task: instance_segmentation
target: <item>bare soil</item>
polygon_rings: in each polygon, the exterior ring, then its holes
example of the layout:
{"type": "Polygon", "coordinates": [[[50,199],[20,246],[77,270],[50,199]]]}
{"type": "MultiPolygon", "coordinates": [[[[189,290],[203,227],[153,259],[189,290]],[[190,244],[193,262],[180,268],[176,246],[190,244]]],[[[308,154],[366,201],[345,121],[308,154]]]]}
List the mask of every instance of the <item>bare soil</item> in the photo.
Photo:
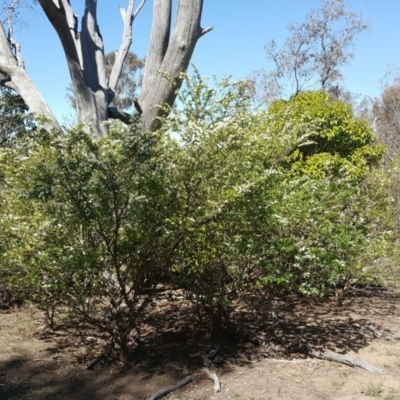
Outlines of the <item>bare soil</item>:
{"type": "Polygon", "coordinates": [[[250,311],[249,303],[255,299],[236,305],[232,313],[232,322],[219,339],[211,338],[201,323],[193,321],[194,309],[179,293],[160,294],[144,321],[139,340],[132,342],[131,363],[125,366],[110,358],[101,362],[92,370],[86,370],[86,363],[100,353],[106,342],[100,334],[95,335],[85,327],[61,327],[54,332],[44,332],[42,325],[43,313],[33,307],[23,307],[2,311],[0,315],[0,399],[59,400],[75,399],[110,400],[145,399],[162,387],[176,383],[189,372],[194,379],[184,387],[164,397],[170,400],[224,400],[233,399],[264,400],[268,399],[331,400],[369,399],[373,397],[388,400],[400,400],[400,293],[395,291],[361,292],[348,299],[341,308],[331,299],[315,301],[292,296],[258,302],[258,313],[250,311]],[[271,315],[272,311],[277,315],[286,337],[300,342],[360,358],[376,367],[385,369],[383,374],[375,374],[365,370],[289,352],[276,341],[276,330],[271,315]],[[213,383],[202,373],[203,357],[218,345],[222,347],[209,369],[217,374],[222,384],[222,391],[214,394],[213,383]],[[242,332],[250,332],[268,343],[267,347],[256,346],[247,340],[242,332]]]}

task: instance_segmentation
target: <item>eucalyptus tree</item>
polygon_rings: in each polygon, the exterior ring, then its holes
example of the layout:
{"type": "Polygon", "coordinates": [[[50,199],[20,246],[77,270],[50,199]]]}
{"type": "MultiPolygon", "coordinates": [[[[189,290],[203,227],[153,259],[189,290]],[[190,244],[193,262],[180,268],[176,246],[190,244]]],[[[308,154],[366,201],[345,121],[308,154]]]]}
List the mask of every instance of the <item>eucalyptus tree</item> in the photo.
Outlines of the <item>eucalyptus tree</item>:
{"type": "Polygon", "coordinates": [[[375,100],[372,114],[376,121],[377,129],[379,137],[387,147],[387,155],[391,158],[398,155],[400,151],[400,74],[394,78],[392,82],[386,84],[383,88],[380,98],[375,100]]]}
{"type": "MultiPolygon", "coordinates": [[[[117,87],[116,85],[115,95],[110,105],[123,111],[132,109],[134,106],[139,108],[137,101],[138,95],[138,91],[141,85],[143,68],[145,60],[139,58],[134,52],[129,52],[127,55],[126,60],[122,69],[120,78],[117,87]]],[[[109,79],[115,60],[115,52],[110,52],[105,55],[106,77],[109,79]]],[[[66,98],[74,109],[76,109],[76,100],[72,85],[70,84],[67,88],[66,98]]]]}
{"type": "MultiPolygon", "coordinates": [[[[91,124],[96,135],[100,137],[107,134],[107,126],[103,123],[109,119],[118,119],[128,124],[132,121],[132,116],[111,105],[132,41],[132,25],[147,1],[143,0],[135,7],[135,0],[128,0],[127,8],[120,8],[123,25],[122,40],[119,48],[116,52],[113,66],[109,78],[106,77],[106,67],[103,36],[98,25],[97,0],[85,0],[83,16],[79,19],[69,0],[36,0],[45,14],[59,37],[66,58],[76,102],[78,121],[85,125],[91,124]]],[[[174,22],[172,18],[173,0],[154,0],[152,26],[143,78],[142,88],[136,108],[142,115],[142,128],[147,129],[154,129],[157,123],[157,119],[162,113],[163,108],[157,106],[163,104],[173,105],[180,83],[180,76],[187,68],[198,40],[201,36],[210,31],[213,27],[202,28],[200,23],[203,9],[203,0],[178,0],[174,22]]],[[[45,116],[55,127],[59,126],[54,115],[25,69],[20,45],[15,39],[13,33],[13,17],[23,0],[11,0],[3,3],[4,16],[0,29],[0,71],[7,76],[0,84],[17,92],[23,99],[32,113],[45,116]]]]}
{"type": "Polygon", "coordinates": [[[289,36],[280,48],[274,38],[264,47],[268,61],[272,62],[273,68],[269,71],[258,71],[255,75],[256,86],[258,97],[267,102],[279,98],[289,98],[296,95],[302,91],[320,89],[328,90],[338,97],[341,97],[341,85],[343,78],[340,68],[350,63],[354,56],[353,49],[354,42],[357,36],[369,28],[369,22],[364,19],[361,13],[351,11],[346,8],[345,0],[320,0],[320,7],[315,10],[310,10],[302,23],[292,23],[288,25],[289,36]]]}

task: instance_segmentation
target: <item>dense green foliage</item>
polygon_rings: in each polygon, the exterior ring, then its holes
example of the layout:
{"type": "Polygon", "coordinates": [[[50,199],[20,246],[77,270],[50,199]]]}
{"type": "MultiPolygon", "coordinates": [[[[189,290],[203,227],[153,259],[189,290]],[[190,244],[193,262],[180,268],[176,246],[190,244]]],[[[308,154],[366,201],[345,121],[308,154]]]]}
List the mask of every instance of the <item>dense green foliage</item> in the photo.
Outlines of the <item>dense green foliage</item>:
{"type": "MultiPolygon", "coordinates": [[[[0,149],[13,147],[21,137],[35,130],[36,126],[33,116],[28,113],[28,110],[22,98],[9,89],[0,86],[0,149]]],[[[12,235],[9,224],[4,224],[0,230],[0,286],[3,288],[0,292],[0,300],[10,301],[12,298],[17,301],[19,297],[24,298],[24,293],[12,293],[8,279],[9,276],[16,272],[9,268],[8,262],[4,261],[7,257],[7,253],[12,235]]],[[[14,215],[14,210],[9,208],[7,201],[3,198],[2,193],[7,182],[6,182],[3,169],[0,169],[0,209],[2,215],[14,215]]],[[[1,73],[0,78],[6,78],[1,73]]]]}
{"type": "Polygon", "coordinates": [[[186,85],[180,92],[179,106],[171,110],[156,133],[142,133],[135,124],[129,129],[111,125],[109,137],[95,140],[79,126],[64,134],[38,131],[21,139],[15,148],[1,150],[0,165],[6,184],[2,189],[0,222],[4,228],[4,251],[0,270],[11,276],[16,287],[29,288],[31,299],[46,309],[49,320],[58,305],[68,310],[71,318],[81,319],[106,331],[121,349],[121,359],[126,360],[128,342],[131,332],[138,327],[156,285],[162,281],[185,290],[187,296],[197,305],[200,317],[206,317],[213,333],[218,334],[233,301],[245,293],[300,293],[306,295],[325,295],[344,282],[364,282],[375,278],[375,264],[385,247],[386,237],[382,227],[383,213],[389,201],[385,195],[374,196],[368,180],[370,168],[379,160],[382,150],[373,144],[372,132],[364,122],[353,118],[349,107],[321,92],[304,93],[288,102],[274,102],[268,111],[251,110],[244,83],[225,80],[210,87],[205,79],[196,74],[193,78],[183,77],[186,85]]]}
{"type": "MultiPolygon", "coordinates": [[[[0,148],[14,145],[17,138],[21,137],[26,133],[35,129],[35,125],[33,117],[29,115],[28,110],[22,98],[9,89],[0,86],[0,148]]],[[[3,77],[0,73],[0,79],[3,77]]]]}
{"type": "Polygon", "coordinates": [[[307,135],[309,141],[288,156],[288,163],[292,171],[301,175],[305,174],[317,177],[336,175],[362,180],[369,171],[371,166],[376,165],[383,155],[383,147],[375,144],[373,132],[365,120],[354,118],[351,106],[339,100],[335,99],[327,92],[319,91],[315,92],[303,92],[288,101],[274,101],[269,108],[271,114],[276,116],[275,128],[277,136],[282,128],[290,122],[297,126],[301,135],[307,135]]]}
{"type": "Polygon", "coordinates": [[[171,257],[170,251],[173,246],[166,234],[165,220],[174,210],[174,194],[164,178],[168,166],[164,164],[156,136],[152,134],[142,134],[137,131],[115,131],[105,138],[95,141],[78,126],[63,136],[42,131],[21,140],[17,149],[3,153],[3,165],[7,170],[8,194],[15,210],[23,209],[18,219],[16,238],[12,247],[14,254],[13,261],[18,263],[24,283],[32,286],[34,300],[47,308],[60,304],[67,305],[74,314],[109,332],[121,348],[125,348],[128,335],[136,326],[136,322],[150,298],[141,296],[144,287],[151,289],[165,269],[171,257]]]}

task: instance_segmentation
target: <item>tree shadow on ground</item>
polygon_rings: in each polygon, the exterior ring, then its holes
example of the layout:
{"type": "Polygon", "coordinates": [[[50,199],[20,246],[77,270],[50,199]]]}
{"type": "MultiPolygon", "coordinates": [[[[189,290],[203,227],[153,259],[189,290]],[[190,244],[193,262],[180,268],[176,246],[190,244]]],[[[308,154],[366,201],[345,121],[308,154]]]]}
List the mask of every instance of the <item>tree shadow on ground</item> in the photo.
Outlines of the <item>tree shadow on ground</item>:
{"type": "MultiPolygon", "coordinates": [[[[292,295],[279,299],[275,299],[258,304],[253,304],[254,308],[258,309],[257,317],[262,319],[258,325],[253,323],[254,329],[272,348],[271,357],[275,357],[277,352],[284,351],[280,356],[285,356],[286,350],[279,347],[280,343],[278,332],[285,337],[288,341],[307,344],[313,347],[345,354],[351,351],[356,352],[369,344],[371,340],[386,334],[379,322],[374,322],[374,315],[380,322],[385,315],[389,318],[399,317],[399,309],[398,305],[399,294],[381,291],[372,293],[368,292],[353,295],[347,299],[344,306],[338,306],[332,298],[318,299],[311,299],[292,295]],[[273,313],[276,318],[270,318],[273,313]]],[[[241,314],[242,321],[246,319],[246,315],[241,314]]],[[[254,299],[250,299],[249,303],[253,303],[254,299]]]]}
{"type": "Polygon", "coordinates": [[[399,294],[377,293],[370,297],[361,296],[352,298],[344,307],[337,307],[331,299],[312,300],[296,296],[265,300],[258,304],[252,304],[253,299],[233,305],[229,321],[220,337],[211,337],[204,322],[195,321],[193,305],[183,298],[173,301],[161,295],[146,315],[139,338],[132,345],[130,366],[124,366],[111,358],[101,361],[92,372],[85,369],[85,364],[101,350],[101,345],[89,346],[89,352],[84,351],[88,336],[84,330],[72,330],[48,337],[47,342],[41,341],[43,348],[39,356],[24,352],[0,362],[0,399],[8,400],[25,399],[37,400],[48,399],[142,399],[164,386],[170,385],[182,379],[188,371],[197,380],[205,379],[201,371],[204,356],[219,345],[220,351],[214,361],[214,366],[219,374],[228,373],[235,366],[242,366],[264,358],[284,358],[288,359],[306,357],[297,353],[292,353],[282,346],[277,336],[278,331],[289,340],[340,353],[356,352],[373,341],[377,335],[384,334],[384,329],[374,323],[373,316],[393,318],[399,316],[399,294]],[[267,346],[254,346],[243,331],[262,339],[267,346]]]}
{"type": "MultiPolygon", "coordinates": [[[[73,365],[66,369],[60,362],[54,362],[46,361],[36,365],[32,357],[16,357],[0,363],[0,400],[19,400],[23,399],[36,400],[65,400],[69,399],[80,400],[113,400],[126,398],[133,399],[143,399],[154,391],[154,383],[147,378],[145,373],[139,368],[131,368],[113,367],[111,371],[106,365],[94,371],[88,371],[81,365],[73,365]]],[[[157,376],[154,380],[158,386],[166,386],[177,380],[174,373],[169,372],[162,376],[157,376]]]]}

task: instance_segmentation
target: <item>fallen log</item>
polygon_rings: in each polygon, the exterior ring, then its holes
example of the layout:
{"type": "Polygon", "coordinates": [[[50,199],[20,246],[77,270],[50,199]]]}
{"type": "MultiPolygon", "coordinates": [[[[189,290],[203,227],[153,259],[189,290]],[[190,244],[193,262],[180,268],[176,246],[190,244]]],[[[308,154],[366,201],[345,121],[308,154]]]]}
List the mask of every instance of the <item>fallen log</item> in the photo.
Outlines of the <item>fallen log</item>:
{"type": "Polygon", "coordinates": [[[298,341],[292,341],[284,337],[284,330],[278,318],[275,313],[272,313],[272,317],[273,317],[275,321],[275,325],[277,329],[276,336],[278,338],[278,342],[289,351],[294,352],[299,352],[321,359],[338,362],[355,367],[359,367],[374,373],[383,373],[383,369],[375,367],[363,360],[334,352],[322,350],[298,341]]]}
{"type": "Polygon", "coordinates": [[[320,350],[304,344],[298,346],[298,351],[303,353],[320,359],[342,363],[354,367],[359,367],[374,373],[383,373],[383,369],[375,367],[363,360],[334,352],[320,350]]]}
{"type": "Polygon", "coordinates": [[[213,359],[220,351],[220,346],[217,346],[216,348],[210,351],[207,355],[203,357],[203,365],[208,368],[211,364],[213,359]]]}
{"type": "Polygon", "coordinates": [[[176,384],[165,387],[159,390],[149,397],[147,400],[156,400],[180,388],[190,382],[191,382],[192,379],[193,378],[189,375],[177,383],[176,384]]]}

